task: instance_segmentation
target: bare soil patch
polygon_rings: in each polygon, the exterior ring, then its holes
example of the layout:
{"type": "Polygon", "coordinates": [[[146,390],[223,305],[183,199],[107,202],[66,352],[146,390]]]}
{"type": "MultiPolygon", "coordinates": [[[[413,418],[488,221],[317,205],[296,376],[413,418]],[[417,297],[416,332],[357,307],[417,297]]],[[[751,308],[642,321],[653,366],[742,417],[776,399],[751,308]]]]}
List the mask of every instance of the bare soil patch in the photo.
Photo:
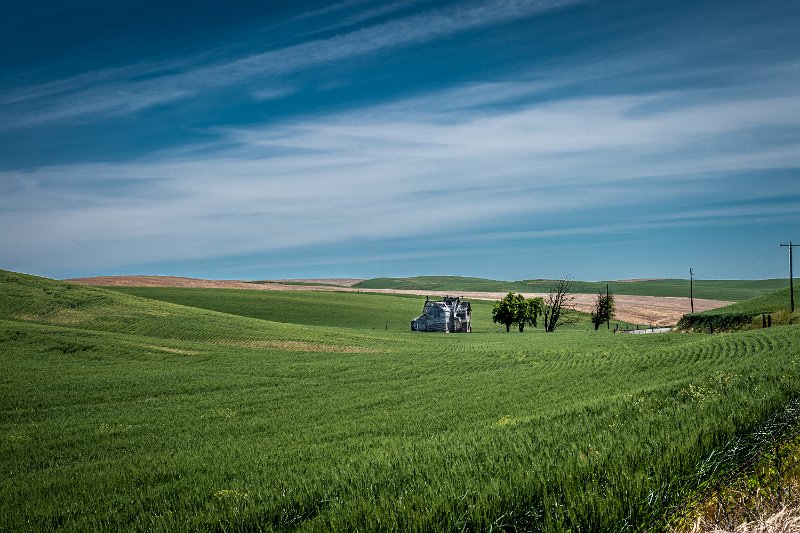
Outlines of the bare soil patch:
{"type": "MultiPolygon", "coordinates": [[[[454,295],[470,299],[495,301],[504,297],[506,292],[460,292],[387,289],[358,289],[344,284],[345,279],[338,279],[343,285],[332,284],[332,280],[314,279],[282,281],[317,283],[326,283],[326,285],[300,285],[281,283],[281,281],[252,283],[239,280],[209,280],[194,278],[167,276],[102,276],[96,277],[68,279],[67,281],[84,285],[102,286],[176,287],[199,288],[218,288],[260,290],[352,292],[432,296],[454,295]]],[[[684,314],[690,312],[689,298],[647,296],[615,295],[616,311],[616,320],[647,326],[670,326],[676,324],[684,314]]],[[[596,294],[578,293],[572,303],[575,310],[586,312],[591,312],[594,308],[596,294]]],[[[714,300],[695,299],[695,311],[699,312],[726,306],[734,302],[714,300]]],[[[525,293],[525,297],[545,297],[543,293],[525,293]]],[[[356,282],[361,280],[347,279],[356,282]]]]}

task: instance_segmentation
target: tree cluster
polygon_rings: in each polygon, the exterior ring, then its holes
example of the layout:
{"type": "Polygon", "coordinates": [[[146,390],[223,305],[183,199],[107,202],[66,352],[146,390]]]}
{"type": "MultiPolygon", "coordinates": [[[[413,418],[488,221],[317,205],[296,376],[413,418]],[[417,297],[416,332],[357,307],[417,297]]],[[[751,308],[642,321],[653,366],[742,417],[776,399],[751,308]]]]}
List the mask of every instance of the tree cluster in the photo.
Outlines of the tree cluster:
{"type": "Polygon", "coordinates": [[[538,317],[544,313],[544,302],[542,298],[526,298],[521,294],[516,294],[509,292],[503,299],[495,302],[492,312],[493,322],[504,324],[508,333],[512,324],[517,324],[519,331],[523,332],[526,325],[537,327],[538,317]]]}
{"type": "MultiPolygon", "coordinates": [[[[504,324],[508,333],[512,324],[517,324],[520,332],[524,331],[525,324],[537,327],[538,316],[542,316],[544,320],[544,328],[546,332],[554,332],[558,326],[577,323],[580,316],[572,311],[572,303],[575,298],[571,277],[565,277],[555,282],[546,298],[526,298],[521,294],[508,293],[502,300],[495,302],[492,313],[494,322],[504,324]]],[[[613,317],[613,296],[606,305],[605,310],[610,313],[609,317],[613,317]]]]}
{"type": "Polygon", "coordinates": [[[613,294],[607,293],[599,292],[596,299],[595,308],[591,315],[591,320],[594,325],[596,331],[602,323],[610,321],[614,316],[614,310],[615,306],[613,294]]]}

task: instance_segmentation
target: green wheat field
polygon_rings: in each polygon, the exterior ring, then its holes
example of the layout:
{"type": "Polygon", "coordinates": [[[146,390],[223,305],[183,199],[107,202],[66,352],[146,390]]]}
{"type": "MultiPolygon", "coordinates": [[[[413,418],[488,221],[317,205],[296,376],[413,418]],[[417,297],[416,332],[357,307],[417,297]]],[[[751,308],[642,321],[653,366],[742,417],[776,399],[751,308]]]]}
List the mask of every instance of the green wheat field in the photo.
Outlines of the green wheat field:
{"type": "Polygon", "coordinates": [[[545,335],[540,329],[506,335],[491,323],[490,303],[474,303],[475,334],[463,335],[411,333],[408,323],[423,307],[419,298],[370,294],[174,289],[101,290],[0,270],[0,530],[298,531],[483,531],[494,529],[529,531],[635,531],[661,527],[706,484],[764,443],[762,428],[800,398],[800,325],[717,334],[618,335],[587,330],[586,323],[545,335]]]}

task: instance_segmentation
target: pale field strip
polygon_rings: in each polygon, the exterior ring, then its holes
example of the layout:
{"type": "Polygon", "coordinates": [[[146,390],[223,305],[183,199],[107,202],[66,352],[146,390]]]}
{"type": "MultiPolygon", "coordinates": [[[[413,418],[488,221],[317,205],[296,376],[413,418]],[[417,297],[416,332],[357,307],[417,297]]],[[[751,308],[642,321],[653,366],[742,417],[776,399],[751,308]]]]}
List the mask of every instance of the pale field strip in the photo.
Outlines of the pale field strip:
{"type": "MultiPolygon", "coordinates": [[[[336,279],[280,280],[273,282],[250,283],[239,280],[214,280],[169,276],[103,276],[65,280],[77,284],[99,286],[173,287],[194,288],[216,288],[262,290],[340,292],[357,292],[387,294],[425,296],[461,296],[467,299],[494,301],[504,298],[507,292],[469,292],[433,291],[402,289],[361,289],[350,286],[361,280],[351,279],[336,279]],[[307,285],[286,284],[280,281],[298,283],[312,283],[307,285]],[[328,285],[314,285],[313,283],[328,283],[328,285]]],[[[690,303],[687,297],[670,297],[615,295],[616,311],[615,320],[646,326],[670,326],[676,324],[684,314],[690,312],[690,303]]],[[[571,307],[578,311],[591,312],[594,308],[596,294],[576,293],[571,303],[571,307]]],[[[696,312],[710,310],[730,305],[734,302],[727,301],[700,299],[694,298],[694,307],[696,312]]],[[[527,297],[546,297],[546,293],[522,293],[527,297]]]]}
{"type": "Polygon", "coordinates": [[[783,507],[780,511],[768,516],[748,522],[744,522],[734,527],[721,527],[713,523],[700,519],[695,524],[689,533],[796,533],[800,532],[800,512],[797,508],[783,507]]]}

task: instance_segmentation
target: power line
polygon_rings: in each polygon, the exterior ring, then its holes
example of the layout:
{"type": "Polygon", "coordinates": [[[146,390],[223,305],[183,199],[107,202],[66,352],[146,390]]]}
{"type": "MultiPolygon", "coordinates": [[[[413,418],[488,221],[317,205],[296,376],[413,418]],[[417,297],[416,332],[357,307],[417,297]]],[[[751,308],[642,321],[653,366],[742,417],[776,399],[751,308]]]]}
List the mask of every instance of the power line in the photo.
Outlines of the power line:
{"type": "Polygon", "coordinates": [[[789,276],[790,298],[790,305],[791,313],[793,313],[795,309],[794,299],[793,282],[792,259],[792,249],[795,247],[799,247],[800,245],[794,243],[793,245],[791,241],[787,244],[780,244],[781,247],[787,247],[789,251],[789,276]]]}
{"type": "MultiPolygon", "coordinates": [[[[774,265],[778,252],[772,249],[746,259],[737,261],[737,264],[724,269],[719,270],[715,269],[716,276],[721,278],[732,273],[745,274],[752,277],[752,274],[758,270],[762,271],[756,275],[763,277],[763,271],[760,267],[764,267],[770,264],[774,265]]],[[[778,277],[776,274],[770,277],[778,277]]]]}

